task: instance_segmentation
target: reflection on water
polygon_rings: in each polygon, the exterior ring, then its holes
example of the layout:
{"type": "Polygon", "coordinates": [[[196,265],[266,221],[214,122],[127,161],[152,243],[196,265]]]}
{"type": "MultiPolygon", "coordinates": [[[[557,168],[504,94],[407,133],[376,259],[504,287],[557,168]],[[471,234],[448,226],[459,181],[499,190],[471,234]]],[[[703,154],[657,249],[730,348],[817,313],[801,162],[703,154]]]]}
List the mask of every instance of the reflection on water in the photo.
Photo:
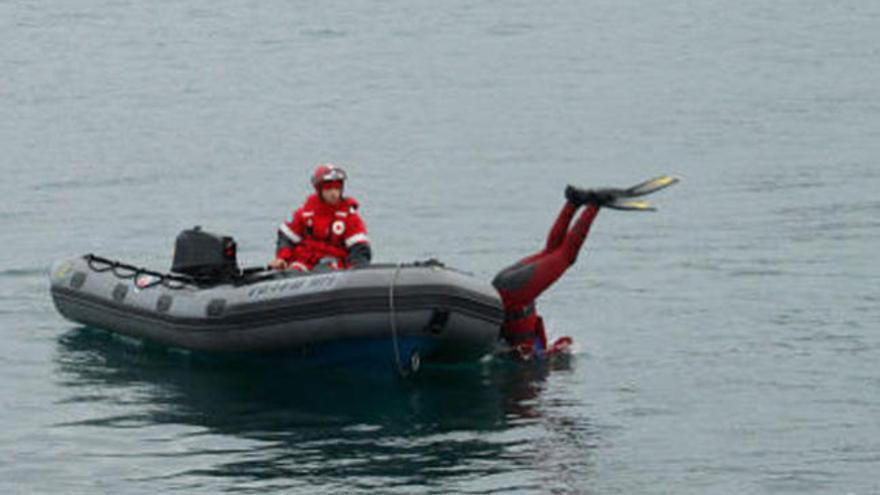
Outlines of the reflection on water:
{"type": "MultiPolygon", "coordinates": [[[[427,367],[414,377],[403,379],[387,373],[364,370],[291,369],[254,360],[232,361],[134,345],[104,332],[81,328],[60,337],[57,358],[58,376],[67,394],[60,402],[66,404],[113,405],[111,414],[58,424],[56,428],[100,427],[101,431],[124,432],[161,425],[189,427],[168,430],[176,442],[197,434],[205,446],[204,435],[231,437],[242,443],[239,448],[225,448],[221,454],[214,450],[210,466],[176,467],[172,478],[223,479],[266,486],[301,486],[307,482],[355,484],[362,489],[422,486],[442,492],[456,482],[462,490],[505,486],[504,477],[516,471],[534,473],[534,491],[547,490],[547,482],[566,487],[566,478],[553,475],[554,470],[568,474],[590,468],[589,450],[595,443],[596,432],[586,419],[561,415],[559,410],[577,410],[579,406],[554,408],[543,403],[542,393],[551,373],[571,373],[571,363],[526,366],[497,360],[464,366],[427,367]]],[[[526,489],[520,476],[512,486],[526,489]]],[[[573,478],[584,480],[584,472],[573,478]]]]}

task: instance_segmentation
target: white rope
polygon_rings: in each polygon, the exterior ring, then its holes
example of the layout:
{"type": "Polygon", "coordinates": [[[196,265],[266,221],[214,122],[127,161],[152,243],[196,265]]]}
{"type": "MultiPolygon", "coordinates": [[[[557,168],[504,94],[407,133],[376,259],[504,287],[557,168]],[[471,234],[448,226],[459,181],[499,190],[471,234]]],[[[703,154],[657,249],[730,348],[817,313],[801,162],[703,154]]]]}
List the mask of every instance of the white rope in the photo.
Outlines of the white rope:
{"type": "Polygon", "coordinates": [[[402,364],[398,339],[396,312],[394,303],[396,282],[402,268],[402,264],[398,262],[389,287],[389,316],[395,360],[399,374],[406,377],[407,373],[402,364]]]}

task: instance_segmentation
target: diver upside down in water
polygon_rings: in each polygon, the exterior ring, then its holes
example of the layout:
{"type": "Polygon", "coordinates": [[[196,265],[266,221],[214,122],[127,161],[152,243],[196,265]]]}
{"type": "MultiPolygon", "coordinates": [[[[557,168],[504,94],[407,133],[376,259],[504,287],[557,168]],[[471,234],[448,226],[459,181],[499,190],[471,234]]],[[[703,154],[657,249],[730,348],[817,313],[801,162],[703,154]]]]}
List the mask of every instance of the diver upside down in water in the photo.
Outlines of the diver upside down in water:
{"type": "Polygon", "coordinates": [[[679,179],[667,176],[662,176],[626,189],[584,189],[568,186],[565,191],[566,200],[549,233],[543,250],[525,258],[502,270],[493,279],[492,284],[499,291],[505,311],[505,320],[502,327],[501,335],[511,346],[519,358],[526,360],[566,352],[573,342],[571,337],[561,337],[549,346],[543,320],[536,312],[535,300],[557,280],[575,263],[593,222],[602,207],[631,211],[653,211],[654,207],[646,202],[632,198],[646,195],[675,184],[679,179]],[[569,228],[576,212],[580,207],[584,208],[574,225],[569,228]]]}

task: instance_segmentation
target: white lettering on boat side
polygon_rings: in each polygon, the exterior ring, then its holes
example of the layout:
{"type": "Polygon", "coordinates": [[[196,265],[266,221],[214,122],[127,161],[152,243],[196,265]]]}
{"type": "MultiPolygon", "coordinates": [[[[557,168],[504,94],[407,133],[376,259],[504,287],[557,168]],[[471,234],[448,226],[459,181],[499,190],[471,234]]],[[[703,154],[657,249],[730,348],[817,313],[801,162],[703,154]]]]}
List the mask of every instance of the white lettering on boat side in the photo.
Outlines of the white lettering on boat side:
{"type": "Polygon", "coordinates": [[[317,292],[329,290],[337,285],[339,278],[338,274],[333,273],[331,274],[313,275],[311,276],[264,284],[251,288],[248,292],[248,298],[254,298],[269,297],[306,292],[317,292]]]}

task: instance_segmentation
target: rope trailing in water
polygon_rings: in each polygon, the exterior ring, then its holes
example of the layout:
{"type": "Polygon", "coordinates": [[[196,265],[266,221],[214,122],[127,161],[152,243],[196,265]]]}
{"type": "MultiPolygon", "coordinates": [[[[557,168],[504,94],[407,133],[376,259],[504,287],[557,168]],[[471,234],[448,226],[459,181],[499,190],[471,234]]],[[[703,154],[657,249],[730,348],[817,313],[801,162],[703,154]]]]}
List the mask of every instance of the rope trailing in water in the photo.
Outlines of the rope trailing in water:
{"type": "Polygon", "coordinates": [[[396,311],[394,302],[395,298],[395,288],[398,277],[403,267],[402,263],[397,263],[389,287],[389,319],[392,336],[394,355],[398,373],[402,376],[406,376],[407,372],[404,368],[401,358],[398,337],[396,311]]]}

